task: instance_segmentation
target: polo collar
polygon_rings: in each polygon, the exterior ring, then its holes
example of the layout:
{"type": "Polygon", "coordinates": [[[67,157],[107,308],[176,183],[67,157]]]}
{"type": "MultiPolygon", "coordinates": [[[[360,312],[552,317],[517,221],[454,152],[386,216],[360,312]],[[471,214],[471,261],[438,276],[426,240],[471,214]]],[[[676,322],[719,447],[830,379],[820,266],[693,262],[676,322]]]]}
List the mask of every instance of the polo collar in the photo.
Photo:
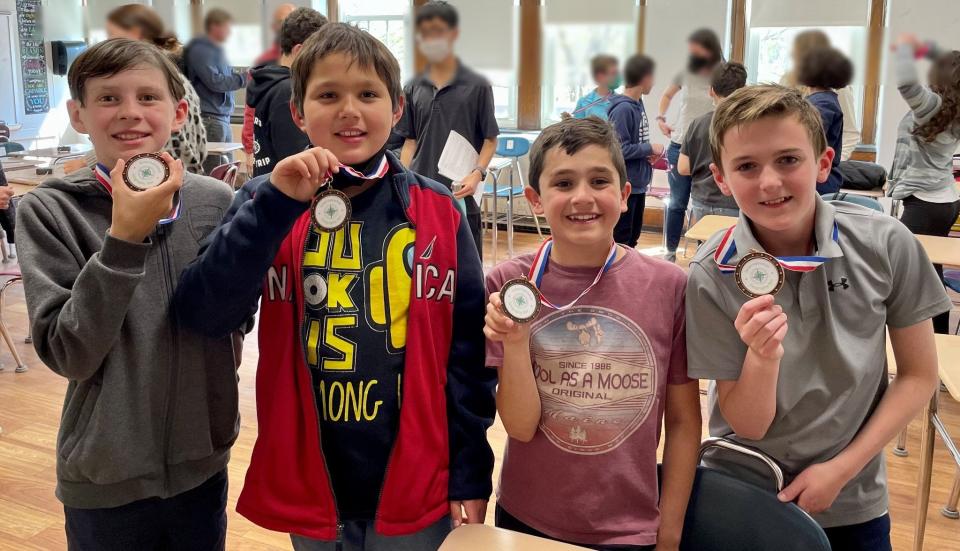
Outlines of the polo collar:
{"type": "MultiPolygon", "coordinates": [[[[834,237],[834,233],[836,218],[836,212],[835,207],[817,195],[815,199],[816,203],[814,230],[817,247],[814,256],[829,258],[836,258],[843,257],[843,251],[834,237]]],[[[732,235],[736,244],[736,254],[726,262],[734,264],[744,255],[754,250],[766,252],[753,233],[750,220],[741,209],[738,221],[732,235]]]]}

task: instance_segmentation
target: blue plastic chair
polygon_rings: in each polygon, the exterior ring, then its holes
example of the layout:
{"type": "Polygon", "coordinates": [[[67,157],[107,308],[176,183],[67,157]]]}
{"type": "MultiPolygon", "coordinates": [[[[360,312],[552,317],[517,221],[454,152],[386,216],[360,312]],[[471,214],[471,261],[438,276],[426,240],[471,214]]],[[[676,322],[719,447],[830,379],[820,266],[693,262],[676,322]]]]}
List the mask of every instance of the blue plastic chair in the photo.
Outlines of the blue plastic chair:
{"type": "Polygon", "coordinates": [[[0,142],[0,148],[3,152],[2,156],[7,156],[11,153],[15,152],[24,151],[25,147],[21,144],[16,142],[0,142]]]}
{"type": "Polygon", "coordinates": [[[822,199],[829,201],[840,201],[854,204],[868,208],[883,213],[884,211],[882,206],[876,198],[842,192],[823,195],[822,199]]]}
{"type": "MultiPolygon", "coordinates": [[[[510,160],[508,165],[491,168],[489,172],[497,184],[495,198],[494,194],[494,186],[491,182],[484,185],[484,198],[490,197],[495,201],[501,198],[507,198],[507,210],[508,256],[513,257],[513,222],[514,218],[513,203],[514,197],[522,195],[525,187],[524,176],[520,166],[519,159],[530,152],[530,141],[520,136],[500,136],[497,141],[496,156],[510,160]],[[499,177],[505,167],[510,169],[509,185],[500,187],[499,177]],[[514,183],[514,174],[516,174],[520,184],[514,183]]],[[[531,213],[538,233],[542,238],[542,232],[538,218],[535,214],[531,213]]],[[[496,236],[496,226],[498,221],[494,215],[492,222],[496,236]]],[[[496,260],[496,240],[494,240],[494,260],[496,260]]]]}

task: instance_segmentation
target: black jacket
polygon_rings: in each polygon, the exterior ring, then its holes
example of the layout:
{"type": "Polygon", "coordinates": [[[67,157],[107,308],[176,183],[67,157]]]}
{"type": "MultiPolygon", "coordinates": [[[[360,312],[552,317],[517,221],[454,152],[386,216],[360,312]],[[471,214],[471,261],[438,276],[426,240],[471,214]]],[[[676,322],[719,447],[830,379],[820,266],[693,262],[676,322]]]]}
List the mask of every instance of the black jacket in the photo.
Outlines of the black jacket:
{"type": "Polygon", "coordinates": [[[253,69],[250,83],[247,90],[247,105],[255,110],[254,127],[254,177],[271,172],[280,160],[304,150],[310,145],[309,138],[296,126],[290,113],[291,85],[289,68],[277,65],[262,65],[253,69]]]}

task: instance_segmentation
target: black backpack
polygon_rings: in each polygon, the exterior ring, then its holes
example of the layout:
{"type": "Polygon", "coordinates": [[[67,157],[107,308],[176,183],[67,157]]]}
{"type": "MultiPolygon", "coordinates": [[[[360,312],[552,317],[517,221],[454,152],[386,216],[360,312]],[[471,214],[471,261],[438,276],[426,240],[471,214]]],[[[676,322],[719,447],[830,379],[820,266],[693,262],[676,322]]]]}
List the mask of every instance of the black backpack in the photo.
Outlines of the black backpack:
{"type": "Polygon", "coordinates": [[[848,160],[839,162],[838,168],[843,178],[842,188],[868,191],[882,188],[886,182],[887,172],[881,165],[869,162],[852,160],[848,160]]]}

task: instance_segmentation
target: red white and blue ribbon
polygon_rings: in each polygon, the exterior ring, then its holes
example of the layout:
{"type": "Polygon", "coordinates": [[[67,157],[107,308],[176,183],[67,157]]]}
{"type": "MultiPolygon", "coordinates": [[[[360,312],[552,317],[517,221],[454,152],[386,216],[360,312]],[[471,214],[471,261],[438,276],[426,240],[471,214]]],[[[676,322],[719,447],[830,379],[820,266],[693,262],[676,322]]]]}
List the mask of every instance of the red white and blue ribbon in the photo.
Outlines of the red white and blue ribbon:
{"type": "Polygon", "coordinates": [[[383,155],[376,169],[369,174],[365,174],[351,167],[341,163],[339,164],[340,174],[344,173],[350,176],[364,181],[378,179],[384,177],[387,173],[389,169],[389,165],[386,155],[383,155]]]}
{"type": "MultiPolygon", "coordinates": [[[[561,311],[570,308],[588,293],[592,288],[596,286],[604,274],[615,262],[618,245],[614,242],[611,247],[603,266],[601,267],[592,283],[585,289],[572,301],[565,305],[556,305],[552,303],[540,292],[541,299],[543,303],[552,308],[561,311]]],[[[553,243],[552,239],[546,239],[538,251],[530,270],[528,278],[539,288],[548,264],[550,253],[552,249],[553,243]]]]}
{"type": "MultiPolygon", "coordinates": [[[[737,250],[733,235],[736,225],[733,225],[726,231],[714,255],[714,259],[721,273],[732,273],[736,271],[736,264],[730,264],[731,259],[737,254],[737,250]]],[[[810,272],[815,270],[830,258],[818,256],[791,256],[789,257],[775,257],[779,264],[785,269],[798,272],[810,272]]],[[[833,242],[839,242],[839,229],[835,221],[833,228],[832,236],[833,242]]]]}
{"type": "MultiPolygon", "coordinates": [[[[103,165],[98,163],[94,169],[95,176],[101,185],[105,188],[108,193],[112,196],[112,185],[109,170],[103,165]]],[[[165,225],[173,222],[179,217],[182,204],[179,191],[175,194],[173,209],[166,219],[164,218],[158,221],[158,225],[165,225]]]]}

